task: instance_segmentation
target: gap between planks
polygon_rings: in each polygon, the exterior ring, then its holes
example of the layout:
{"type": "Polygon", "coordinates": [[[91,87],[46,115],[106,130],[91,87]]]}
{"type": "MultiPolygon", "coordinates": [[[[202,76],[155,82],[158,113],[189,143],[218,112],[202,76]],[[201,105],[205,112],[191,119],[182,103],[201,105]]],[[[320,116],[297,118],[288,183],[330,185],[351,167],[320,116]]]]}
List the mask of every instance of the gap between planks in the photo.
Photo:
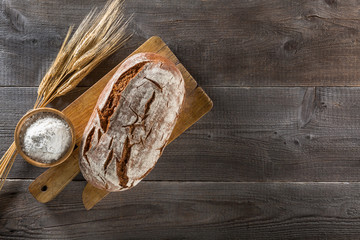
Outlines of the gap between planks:
{"type": "MultiPolygon", "coordinates": [[[[308,184],[341,184],[345,185],[352,184],[356,184],[360,183],[360,181],[337,182],[294,182],[280,181],[260,182],[256,182],[252,181],[248,182],[244,181],[196,181],[189,181],[169,180],[142,180],[142,182],[157,183],[155,182],[168,183],[199,183],[224,184],[295,184],[299,185],[308,184]]],[[[12,182],[31,182],[35,180],[33,179],[8,179],[5,181],[12,182]]],[[[84,180],[71,180],[74,182],[87,182],[84,180]]]]}
{"type": "MultiPolygon", "coordinates": [[[[345,85],[331,86],[324,85],[324,86],[304,85],[298,85],[294,86],[292,85],[286,86],[288,85],[264,86],[237,86],[231,85],[227,86],[215,85],[201,85],[201,88],[205,89],[210,88],[224,88],[245,89],[258,89],[263,88],[263,89],[284,88],[312,88],[310,87],[319,88],[359,88],[360,86],[360,85],[355,85],[349,86],[345,85]]],[[[31,89],[32,88],[36,89],[39,87],[29,86],[8,86],[0,85],[0,89],[10,89],[23,88],[27,88],[31,89]]],[[[92,86],[79,86],[74,89],[88,89],[92,86]]]]}

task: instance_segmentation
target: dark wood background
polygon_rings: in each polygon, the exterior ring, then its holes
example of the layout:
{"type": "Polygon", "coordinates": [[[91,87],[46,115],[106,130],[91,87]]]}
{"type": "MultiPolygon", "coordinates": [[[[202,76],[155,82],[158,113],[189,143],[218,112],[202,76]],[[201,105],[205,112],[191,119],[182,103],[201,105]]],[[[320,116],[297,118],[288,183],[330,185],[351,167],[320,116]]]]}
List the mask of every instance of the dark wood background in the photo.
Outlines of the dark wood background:
{"type": "MultiPolygon", "coordinates": [[[[81,193],[86,183],[80,175],[54,200],[47,204],[37,203],[26,188],[44,170],[32,166],[17,158],[9,178],[0,194],[0,238],[69,239],[360,239],[360,0],[252,0],[182,0],[128,0],[126,6],[127,15],[135,14],[129,30],[135,34],[125,47],[104,62],[69,95],[58,100],[51,106],[62,109],[151,36],[157,35],[162,38],[213,100],[213,110],[168,146],[156,167],[146,179],[132,190],[108,196],[90,211],[85,210],[81,201],[81,193]]],[[[47,0],[1,0],[0,10],[0,153],[4,152],[13,140],[13,133],[16,123],[33,104],[39,82],[54,59],[70,24],[78,25],[93,6],[102,8],[106,1],[47,0]]]]}

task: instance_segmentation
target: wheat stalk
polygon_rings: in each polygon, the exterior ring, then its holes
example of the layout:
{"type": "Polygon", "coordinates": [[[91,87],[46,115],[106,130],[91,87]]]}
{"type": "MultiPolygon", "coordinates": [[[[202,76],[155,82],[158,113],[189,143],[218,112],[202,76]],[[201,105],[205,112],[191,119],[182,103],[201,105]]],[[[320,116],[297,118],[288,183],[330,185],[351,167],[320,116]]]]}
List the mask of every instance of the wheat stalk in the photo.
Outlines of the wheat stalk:
{"type": "MultiPolygon", "coordinates": [[[[96,15],[96,9],[91,10],[81,23],[71,38],[70,37],[73,27],[70,27],[57,56],[40,83],[38,90],[38,95],[33,109],[44,107],[57,97],[64,95],[70,91],[101,62],[121,47],[131,37],[125,33],[131,17],[125,20],[124,11],[124,0],[110,0],[100,12],[96,15]]],[[[14,141],[0,160],[0,190],[1,190],[17,155],[14,141]]]]}

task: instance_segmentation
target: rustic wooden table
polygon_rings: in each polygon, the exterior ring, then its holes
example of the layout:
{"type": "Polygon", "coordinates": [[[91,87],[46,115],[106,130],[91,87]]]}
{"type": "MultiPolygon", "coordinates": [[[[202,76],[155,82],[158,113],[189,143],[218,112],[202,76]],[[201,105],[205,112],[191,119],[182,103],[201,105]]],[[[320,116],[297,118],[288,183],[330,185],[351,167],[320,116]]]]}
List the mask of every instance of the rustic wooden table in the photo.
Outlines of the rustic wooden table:
{"type": "MultiPolygon", "coordinates": [[[[286,0],[229,0],[225,1],[177,0],[133,0],[126,3],[127,15],[135,13],[130,29],[135,33],[126,46],[102,64],[69,95],[56,101],[52,106],[59,109],[63,108],[151,36],[158,35],[165,41],[214,102],[213,110],[167,147],[156,167],[144,181],[132,190],[108,196],[90,211],[85,210],[81,201],[81,193],[86,183],[80,174],[55,200],[46,204],[37,203],[27,189],[30,183],[45,170],[31,166],[18,157],[4,188],[0,193],[0,238],[71,239],[357,239],[360,235],[360,87],[360,2],[353,0],[304,0],[300,1],[286,0]]],[[[18,120],[33,105],[38,84],[57,52],[70,24],[77,25],[93,6],[102,8],[105,1],[48,0],[43,1],[3,0],[0,5],[0,152],[4,152],[13,140],[13,131],[18,120]]]]}

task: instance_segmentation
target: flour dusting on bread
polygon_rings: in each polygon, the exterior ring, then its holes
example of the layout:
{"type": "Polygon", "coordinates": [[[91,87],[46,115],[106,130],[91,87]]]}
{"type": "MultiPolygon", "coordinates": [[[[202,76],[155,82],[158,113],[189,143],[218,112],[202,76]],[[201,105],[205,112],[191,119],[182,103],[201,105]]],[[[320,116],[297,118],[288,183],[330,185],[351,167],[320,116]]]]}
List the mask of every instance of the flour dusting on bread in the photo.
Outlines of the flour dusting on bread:
{"type": "Polygon", "coordinates": [[[136,185],[152,170],[163,151],[169,139],[182,107],[185,93],[184,81],[180,72],[171,61],[157,54],[151,53],[139,53],[126,60],[120,67],[106,86],[101,94],[83,135],[80,156],[80,168],[86,180],[96,187],[110,191],[120,191],[128,189],[136,185]]]}

